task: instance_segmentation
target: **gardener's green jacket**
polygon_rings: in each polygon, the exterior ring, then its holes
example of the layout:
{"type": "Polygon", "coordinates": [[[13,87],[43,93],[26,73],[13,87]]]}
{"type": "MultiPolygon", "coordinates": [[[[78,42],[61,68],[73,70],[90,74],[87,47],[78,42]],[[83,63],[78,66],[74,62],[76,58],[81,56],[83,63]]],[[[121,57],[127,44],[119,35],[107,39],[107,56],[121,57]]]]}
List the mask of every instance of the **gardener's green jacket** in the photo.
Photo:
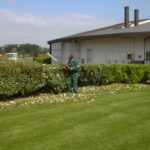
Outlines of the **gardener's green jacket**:
{"type": "Polygon", "coordinates": [[[77,73],[79,69],[79,66],[77,61],[73,60],[74,61],[68,61],[69,68],[70,66],[72,69],[73,70],[69,71],[69,75],[72,75],[77,73]]]}

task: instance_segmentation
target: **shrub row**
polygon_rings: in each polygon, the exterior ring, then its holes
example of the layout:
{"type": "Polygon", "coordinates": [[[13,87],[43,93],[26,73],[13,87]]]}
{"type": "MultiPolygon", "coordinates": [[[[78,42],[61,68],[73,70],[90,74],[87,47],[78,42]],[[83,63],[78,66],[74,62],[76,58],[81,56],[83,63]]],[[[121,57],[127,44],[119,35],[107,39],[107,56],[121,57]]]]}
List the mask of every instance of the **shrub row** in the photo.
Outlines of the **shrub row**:
{"type": "Polygon", "coordinates": [[[10,61],[3,61],[5,62],[0,62],[0,96],[1,98],[6,97],[8,97],[16,95],[20,95],[29,94],[41,88],[45,85],[45,81],[42,76],[41,72],[42,67],[41,66],[27,63],[18,63],[10,61]]]}
{"type": "MultiPolygon", "coordinates": [[[[14,96],[22,96],[37,92],[37,91],[56,92],[56,93],[65,91],[66,87],[66,82],[67,72],[59,65],[44,65],[36,63],[31,63],[6,61],[2,61],[1,63],[0,61],[0,99],[4,98],[8,98],[14,96]]],[[[85,65],[81,65],[79,73],[79,86],[100,85],[115,83],[146,83],[149,79],[150,81],[150,65],[104,65],[98,64],[100,65],[94,64],[83,64],[85,65]]]]}
{"type": "Polygon", "coordinates": [[[79,82],[80,86],[98,85],[102,85],[114,83],[147,83],[148,80],[150,80],[150,65],[133,65],[129,64],[125,65],[117,64],[86,64],[81,66],[81,69],[79,77],[79,82]]]}
{"type": "Polygon", "coordinates": [[[61,67],[60,66],[52,65],[44,65],[36,63],[24,62],[23,62],[3,61],[1,62],[0,63],[0,99],[7,98],[14,96],[22,96],[37,92],[37,91],[41,91],[45,90],[51,92],[51,91],[56,92],[60,92],[65,89],[65,77],[61,67]]]}
{"type": "Polygon", "coordinates": [[[48,56],[38,56],[40,57],[36,57],[35,61],[39,63],[46,64],[50,64],[51,62],[51,58],[48,56]]]}

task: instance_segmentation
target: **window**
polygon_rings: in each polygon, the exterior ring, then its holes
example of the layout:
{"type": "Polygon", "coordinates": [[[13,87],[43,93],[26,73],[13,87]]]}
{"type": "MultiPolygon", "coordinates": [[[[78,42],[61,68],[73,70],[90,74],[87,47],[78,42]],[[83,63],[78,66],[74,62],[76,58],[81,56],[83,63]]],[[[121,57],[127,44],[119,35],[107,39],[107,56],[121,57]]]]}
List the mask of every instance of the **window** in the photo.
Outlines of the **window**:
{"type": "Polygon", "coordinates": [[[82,65],[83,64],[85,63],[85,59],[83,57],[81,60],[82,65]]]}
{"type": "Polygon", "coordinates": [[[118,60],[114,60],[114,63],[117,64],[118,64],[118,60]]]}
{"type": "Polygon", "coordinates": [[[124,60],[121,61],[123,65],[124,64],[127,62],[124,60]]]}
{"type": "Polygon", "coordinates": [[[147,51],[146,54],[146,60],[150,60],[150,51],[147,51]]]}
{"type": "Polygon", "coordinates": [[[87,63],[92,63],[92,49],[87,49],[87,63]]]}
{"type": "Polygon", "coordinates": [[[111,60],[109,58],[108,63],[109,64],[111,64],[111,60]]]}

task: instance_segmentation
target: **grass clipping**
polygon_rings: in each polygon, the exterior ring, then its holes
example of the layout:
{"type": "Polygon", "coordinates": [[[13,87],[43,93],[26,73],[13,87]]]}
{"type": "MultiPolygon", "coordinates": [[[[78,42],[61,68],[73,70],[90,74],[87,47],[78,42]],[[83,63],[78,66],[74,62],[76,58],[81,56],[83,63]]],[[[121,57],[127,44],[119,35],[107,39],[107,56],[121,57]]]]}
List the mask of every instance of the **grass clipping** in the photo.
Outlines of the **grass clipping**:
{"type": "Polygon", "coordinates": [[[17,98],[10,101],[0,102],[0,109],[5,109],[11,107],[11,108],[14,107],[25,105],[37,104],[50,103],[56,104],[59,103],[64,103],[68,101],[81,102],[81,101],[89,103],[94,102],[96,97],[105,96],[111,96],[118,93],[122,93],[132,91],[137,91],[150,87],[149,85],[135,84],[131,85],[133,84],[126,85],[128,84],[111,84],[113,85],[99,86],[91,86],[83,87],[79,88],[79,94],[75,96],[72,94],[61,93],[56,95],[57,94],[45,93],[41,93],[36,95],[23,98],[17,98]]]}

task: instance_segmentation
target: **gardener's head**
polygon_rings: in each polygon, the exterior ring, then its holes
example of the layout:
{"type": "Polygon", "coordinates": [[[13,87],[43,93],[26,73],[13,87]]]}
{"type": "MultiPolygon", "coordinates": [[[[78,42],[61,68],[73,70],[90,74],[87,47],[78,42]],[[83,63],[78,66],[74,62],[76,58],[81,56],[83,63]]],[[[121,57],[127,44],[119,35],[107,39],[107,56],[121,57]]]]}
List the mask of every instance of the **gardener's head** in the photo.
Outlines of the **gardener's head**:
{"type": "Polygon", "coordinates": [[[74,57],[73,54],[70,54],[68,58],[70,62],[71,61],[75,58],[74,57]]]}

